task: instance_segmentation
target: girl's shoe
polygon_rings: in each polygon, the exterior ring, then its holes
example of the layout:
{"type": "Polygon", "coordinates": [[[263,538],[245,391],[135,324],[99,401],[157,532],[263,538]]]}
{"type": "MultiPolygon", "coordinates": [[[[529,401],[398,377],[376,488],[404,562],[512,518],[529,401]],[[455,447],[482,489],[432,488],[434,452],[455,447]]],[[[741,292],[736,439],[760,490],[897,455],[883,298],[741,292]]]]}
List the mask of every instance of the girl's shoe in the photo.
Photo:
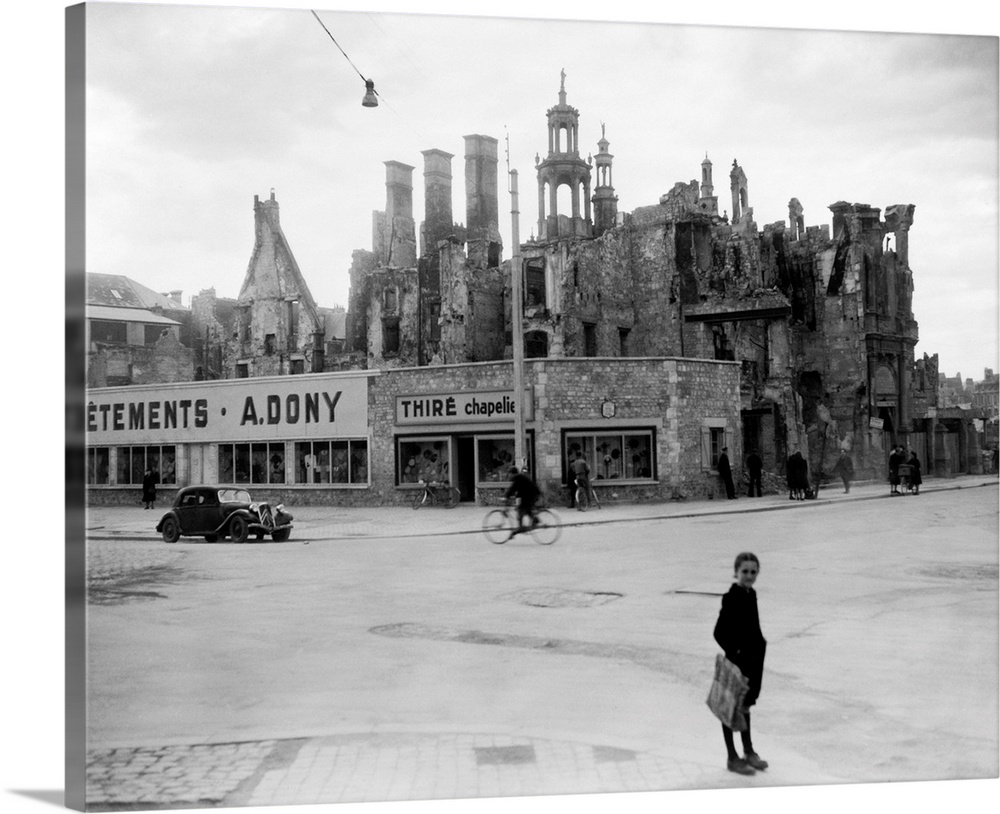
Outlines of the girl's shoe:
{"type": "Polygon", "coordinates": [[[744,775],[753,775],[756,773],[754,768],[745,759],[737,757],[738,758],[732,758],[727,760],[727,768],[729,771],[744,775]]]}
{"type": "Polygon", "coordinates": [[[754,752],[747,752],[745,755],[745,763],[747,764],[755,770],[763,771],[768,768],[768,763],[754,752]]]}

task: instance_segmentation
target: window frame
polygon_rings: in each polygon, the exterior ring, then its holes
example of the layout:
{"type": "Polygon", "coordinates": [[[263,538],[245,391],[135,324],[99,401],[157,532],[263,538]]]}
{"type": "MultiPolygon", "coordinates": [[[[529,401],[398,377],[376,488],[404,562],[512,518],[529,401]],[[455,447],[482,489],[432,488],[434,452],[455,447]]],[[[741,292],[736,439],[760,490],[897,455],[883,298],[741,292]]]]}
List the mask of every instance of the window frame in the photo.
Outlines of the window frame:
{"type": "Polygon", "coordinates": [[[656,426],[600,426],[566,429],[562,431],[562,456],[565,480],[569,478],[569,464],[577,449],[581,449],[590,468],[590,479],[593,484],[652,483],[658,481],[657,430],[656,426]],[[633,451],[632,456],[645,454],[648,458],[643,466],[642,461],[626,460],[625,456],[639,447],[629,444],[630,439],[645,439],[645,453],[633,451]],[[610,475],[611,469],[620,469],[621,475],[610,475]],[[618,446],[612,446],[609,439],[618,438],[618,446]],[[635,470],[648,471],[648,475],[636,474],[635,470]],[[634,470],[629,474],[625,474],[629,469],[634,470]]]}

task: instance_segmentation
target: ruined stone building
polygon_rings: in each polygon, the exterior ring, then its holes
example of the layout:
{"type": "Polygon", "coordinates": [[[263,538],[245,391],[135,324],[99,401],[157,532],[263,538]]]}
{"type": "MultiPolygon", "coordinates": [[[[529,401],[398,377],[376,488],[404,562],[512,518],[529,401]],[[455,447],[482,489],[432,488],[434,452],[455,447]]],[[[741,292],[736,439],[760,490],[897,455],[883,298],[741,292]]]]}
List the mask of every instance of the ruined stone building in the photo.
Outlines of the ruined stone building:
{"type": "Polygon", "coordinates": [[[346,313],[343,308],[321,308],[314,300],[280,224],[278,203],[273,189],[268,200],[262,201],[254,195],[254,242],[248,267],[237,299],[218,298],[214,288],[205,289],[191,298],[190,345],[195,353],[195,380],[206,380],[294,374],[324,371],[327,356],[342,353],[345,333],[346,313]]]}
{"type": "Polygon", "coordinates": [[[347,320],[347,349],[361,367],[375,368],[501,360],[510,341],[506,338],[504,315],[505,277],[501,269],[502,240],[498,229],[497,140],[484,135],[465,136],[466,226],[453,223],[451,154],[438,149],[424,150],[425,219],[420,230],[421,250],[418,258],[412,204],[414,167],[394,161],[386,162],[386,211],[373,213],[372,251],[355,250],[350,273],[351,284],[347,320]]]}
{"type": "Polygon", "coordinates": [[[424,221],[414,221],[413,165],[385,161],[386,209],[373,212],[371,249],[353,252],[348,310],[318,307],[279,224],[277,200],[254,200],[255,241],[239,296],[224,300],[209,288],[193,297],[182,340],[157,338],[155,351],[165,360],[172,341],[187,354],[187,385],[167,368],[151,379],[104,377],[98,384],[127,384],[88,400],[88,483],[103,488],[101,500],[127,499],[142,460],[176,460],[179,483],[203,481],[259,486],[278,498],[307,503],[406,503],[423,479],[449,480],[467,500],[490,502],[501,498],[516,450],[515,403],[521,398],[525,459],[550,499],[561,499],[568,487],[568,462],[580,452],[588,458],[602,500],[651,500],[720,495],[717,461],[726,446],[737,478],[751,450],[765,460],[765,488],[783,490],[785,459],[796,450],[807,458],[814,484],[827,480],[841,449],[850,450],[858,478],[885,478],[889,448],[898,443],[915,449],[928,475],[982,472],[980,441],[969,410],[940,400],[937,355],[916,357],[918,336],[908,244],[915,206],[832,202],[830,225],[808,226],[800,201],[789,199],[787,220],[758,226],[750,196],[750,176],[735,159],[729,169],[728,210],[720,211],[712,160],[705,155],[698,180],[676,183],[654,203],[620,213],[610,141],[603,123],[596,154],[582,155],[580,112],[568,102],[564,74],[556,103],[547,112],[547,151],[536,155],[537,229],[519,248],[525,360],[520,394],[512,362],[511,261],[501,258],[497,140],[482,133],[464,136],[465,224],[456,223],[452,207],[454,155],[438,148],[423,151],[424,221]]]}
{"type": "MultiPolygon", "coordinates": [[[[807,456],[815,478],[830,471],[842,447],[851,451],[860,477],[882,477],[889,446],[898,442],[915,448],[931,474],[965,471],[979,458],[976,438],[964,413],[937,408],[937,356],[915,358],[919,330],[912,310],[913,276],[909,264],[908,233],[915,219],[912,203],[878,207],[841,201],[831,204],[832,225],[808,226],[798,199],[788,201],[788,220],[760,226],[754,221],[747,173],[734,159],[729,176],[732,215],[720,214],[710,158],[701,161],[701,181],[679,182],[655,204],[620,215],[612,176],[613,158],[603,123],[596,158],[580,156],[580,112],[567,103],[564,74],[556,104],[548,110],[548,153],[535,159],[538,188],[537,234],[522,246],[525,348],[527,358],[611,357],[688,357],[738,361],[742,369],[742,436],[738,441],[738,460],[754,449],[763,456],[767,471],[782,475],[785,458],[797,449],[807,456]],[[557,211],[561,187],[568,187],[570,211],[557,211]]],[[[467,228],[453,225],[449,205],[451,155],[435,149],[424,153],[426,210],[421,256],[416,258],[410,165],[387,161],[387,207],[374,216],[373,250],[354,252],[348,320],[348,345],[368,368],[501,359],[511,353],[509,262],[500,265],[497,221],[496,140],[470,135],[466,139],[467,228]]]]}
{"type": "Polygon", "coordinates": [[[180,303],[181,291],[159,293],[123,275],[88,273],[86,279],[85,345],[87,349],[87,386],[126,385],[190,380],[193,368],[193,357],[189,347],[190,331],[190,312],[180,303]]]}

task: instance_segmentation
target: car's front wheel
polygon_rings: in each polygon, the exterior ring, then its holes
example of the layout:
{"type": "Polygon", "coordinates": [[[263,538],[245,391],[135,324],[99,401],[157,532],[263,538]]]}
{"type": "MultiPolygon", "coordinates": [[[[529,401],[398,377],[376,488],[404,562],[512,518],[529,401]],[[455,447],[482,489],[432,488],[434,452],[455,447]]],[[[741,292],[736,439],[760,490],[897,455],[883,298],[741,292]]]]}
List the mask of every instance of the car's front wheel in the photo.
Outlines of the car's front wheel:
{"type": "Polygon", "coordinates": [[[175,518],[169,517],[164,520],[162,526],[162,538],[167,543],[176,543],[180,536],[179,526],[175,518]]]}
{"type": "Polygon", "coordinates": [[[245,543],[249,534],[249,528],[246,520],[242,516],[237,516],[232,518],[229,529],[231,538],[234,543],[245,543]]]}

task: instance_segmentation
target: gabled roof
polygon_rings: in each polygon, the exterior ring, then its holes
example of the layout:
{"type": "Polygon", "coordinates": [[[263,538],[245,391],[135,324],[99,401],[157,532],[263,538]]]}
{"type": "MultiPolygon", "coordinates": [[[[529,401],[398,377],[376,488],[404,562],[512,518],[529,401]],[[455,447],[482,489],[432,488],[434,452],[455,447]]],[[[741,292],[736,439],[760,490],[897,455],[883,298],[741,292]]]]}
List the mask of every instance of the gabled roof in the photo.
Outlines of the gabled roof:
{"type": "Polygon", "coordinates": [[[119,308],[158,309],[169,311],[185,311],[189,309],[177,302],[123,275],[92,273],[86,273],[87,288],[86,305],[100,305],[119,308]]]}
{"type": "Polygon", "coordinates": [[[114,307],[99,305],[86,305],[86,319],[103,320],[119,322],[128,322],[149,324],[180,325],[180,323],[162,315],[148,310],[137,308],[114,307]]]}

